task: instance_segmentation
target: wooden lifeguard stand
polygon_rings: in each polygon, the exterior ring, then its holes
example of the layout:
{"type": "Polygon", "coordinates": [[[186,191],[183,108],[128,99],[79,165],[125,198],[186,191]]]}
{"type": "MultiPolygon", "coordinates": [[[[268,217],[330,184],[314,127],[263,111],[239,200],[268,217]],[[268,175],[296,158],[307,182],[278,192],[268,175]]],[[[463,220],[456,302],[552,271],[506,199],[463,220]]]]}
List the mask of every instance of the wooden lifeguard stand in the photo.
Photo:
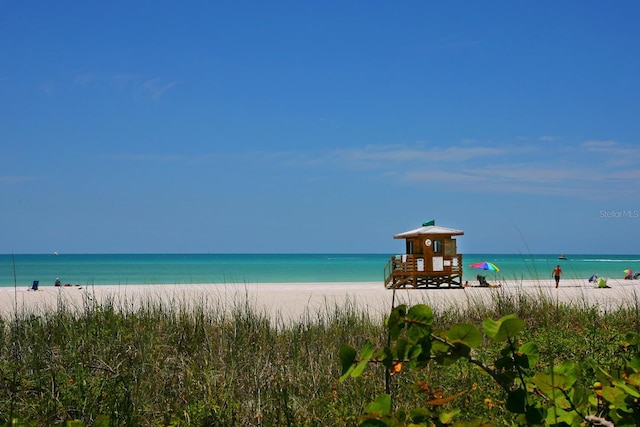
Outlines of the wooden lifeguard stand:
{"type": "Polygon", "coordinates": [[[439,288],[445,285],[449,288],[462,288],[462,255],[457,253],[456,240],[452,237],[463,235],[464,231],[436,226],[434,220],[423,223],[422,227],[395,235],[393,239],[406,239],[406,254],[393,256],[385,268],[385,287],[390,289],[409,288],[439,288]]]}

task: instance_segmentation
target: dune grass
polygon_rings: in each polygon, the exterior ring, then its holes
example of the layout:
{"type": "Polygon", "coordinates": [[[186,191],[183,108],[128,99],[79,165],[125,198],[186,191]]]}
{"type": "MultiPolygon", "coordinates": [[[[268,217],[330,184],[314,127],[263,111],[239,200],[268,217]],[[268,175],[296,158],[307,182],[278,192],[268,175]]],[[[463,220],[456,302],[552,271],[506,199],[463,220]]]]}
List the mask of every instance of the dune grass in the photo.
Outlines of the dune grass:
{"type": "MultiPolygon", "coordinates": [[[[16,312],[14,316],[0,319],[0,425],[58,425],[75,420],[75,425],[285,426],[354,426],[366,404],[385,389],[383,368],[373,366],[360,378],[340,383],[339,346],[345,342],[357,347],[368,339],[378,344],[386,342],[384,318],[373,318],[350,303],[328,305],[295,321],[257,311],[247,302],[228,307],[208,301],[188,302],[178,297],[172,300],[152,299],[137,301],[108,299],[97,303],[88,298],[80,311],[70,311],[62,304],[50,312],[16,312]]],[[[640,307],[632,305],[606,313],[584,304],[563,305],[544,296],[508,295],[496,291],[490,303],[469,301],[465,308],[435,311],[437,330],[462,321],[479,325],[485,317],[497,318],[514,312],[528,324],[524,339],[537,342],[545,365],[564,360],[590,358],[602,364],[615,363],[618,345],[628,331],[640,332],[640,307]]],[[[420,379],[447,394],[469,389],[455,406],[467,408],[468,416],[486,415],[487,419],[508,421],[512,415],[503,411],[503,397],[490,379],[469,365],[462,363],[394,376],[392,385],[400,401],[410,406],[417,403],[409,385],[420,379]]],[[[482,349],[489,358],[495,350],[488,346],[482,349]]]]}

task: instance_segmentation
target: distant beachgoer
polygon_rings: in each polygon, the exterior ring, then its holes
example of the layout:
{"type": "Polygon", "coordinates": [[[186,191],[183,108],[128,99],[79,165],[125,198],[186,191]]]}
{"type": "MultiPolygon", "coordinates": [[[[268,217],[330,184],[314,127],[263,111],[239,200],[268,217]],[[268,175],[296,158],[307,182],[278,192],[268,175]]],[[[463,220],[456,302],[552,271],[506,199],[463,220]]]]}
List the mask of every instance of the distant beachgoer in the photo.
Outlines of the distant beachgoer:
{"type": "Polygon", "coordinates": [[[560,277],[562,274],[562,270],[559,264],[554,269],[552,273],[553,278],[554,276],[555,282],[555,287],[558,288],[560,279],[560,277]]]}
{"type": "Polygon", "coordinates": [[[480,287],[490,287],[490,285],[486,280],[485,276],[479,275],[477,275],[477,279],[480,287]]]}
{"type": "Polygon", "coordinates": [[[588,281],[591,283],[597,283],[598,281],[598,275],[594,273],[589,279],[588,281]]]}
{"type": "Polygon", "coordinates": [[[58,287],[61,286],[61,282],[59,278],[56,278],[54,286],[58,287]]]}

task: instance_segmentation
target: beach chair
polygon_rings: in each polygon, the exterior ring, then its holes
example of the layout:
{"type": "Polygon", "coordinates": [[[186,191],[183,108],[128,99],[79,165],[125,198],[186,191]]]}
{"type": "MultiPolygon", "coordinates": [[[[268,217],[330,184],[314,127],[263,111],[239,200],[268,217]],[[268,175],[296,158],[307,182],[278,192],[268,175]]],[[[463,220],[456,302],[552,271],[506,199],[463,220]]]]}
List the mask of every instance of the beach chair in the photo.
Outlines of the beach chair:
{"type": "Polygon", "coordinates": [[[39,282],[38,280],[34,280],[32,284],[31,290],[36,291],[37,291],[39,286],[39,282]]]}

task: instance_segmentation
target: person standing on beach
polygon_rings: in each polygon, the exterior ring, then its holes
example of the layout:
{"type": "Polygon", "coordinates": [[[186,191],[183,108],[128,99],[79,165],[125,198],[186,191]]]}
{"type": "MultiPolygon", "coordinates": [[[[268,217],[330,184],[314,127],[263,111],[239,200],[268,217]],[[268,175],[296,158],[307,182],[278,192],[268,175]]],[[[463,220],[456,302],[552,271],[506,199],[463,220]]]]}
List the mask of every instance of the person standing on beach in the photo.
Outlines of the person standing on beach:
{"type": "Polygon", "coordinates": [[[555,287],[558,288],[559,284],[560,277],[562,274],[562,270],[559,264],[554,269],[552,273],[553,278],[554,276],[555,282],[555,287]]]}

